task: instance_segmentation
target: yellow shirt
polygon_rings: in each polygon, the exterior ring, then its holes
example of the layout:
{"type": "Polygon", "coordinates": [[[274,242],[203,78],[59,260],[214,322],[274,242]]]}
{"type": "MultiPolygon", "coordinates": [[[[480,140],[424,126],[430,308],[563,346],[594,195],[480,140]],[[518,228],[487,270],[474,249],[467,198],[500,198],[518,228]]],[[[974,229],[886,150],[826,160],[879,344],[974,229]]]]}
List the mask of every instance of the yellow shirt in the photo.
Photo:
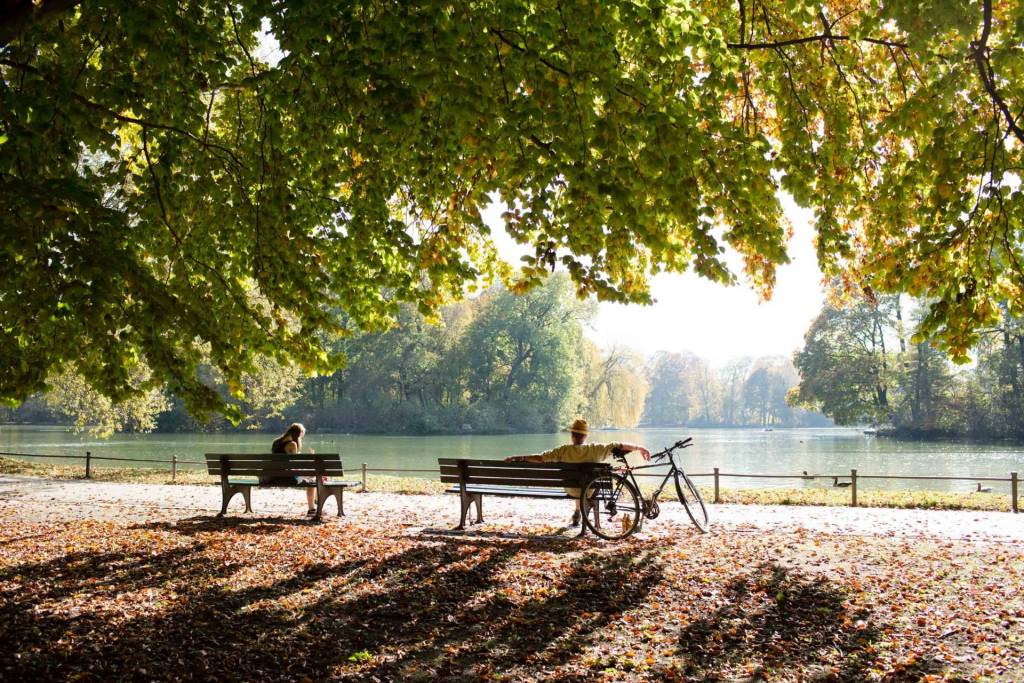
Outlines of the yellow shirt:
{"type": "MultiPolygon", "coordinates": [[[[581,463],[598,463],[611,460],[613,451],[619,444],[600,444],[596,443],[579,445],[569,444],[554,448],[539,454],[544,462],[581,463]]],[[[580,488],[566,488],[566,493],[575,498],[579,498],[581,494],[580,488]]]]}
{"type": "Polygon", "coordinates": [[[597,463],[611,460],[613,451],[618,444],[601,444],[596,443],[579,445],[569,444],[551,449],[540,454],[544,462],[585,463],[597,463]]]}

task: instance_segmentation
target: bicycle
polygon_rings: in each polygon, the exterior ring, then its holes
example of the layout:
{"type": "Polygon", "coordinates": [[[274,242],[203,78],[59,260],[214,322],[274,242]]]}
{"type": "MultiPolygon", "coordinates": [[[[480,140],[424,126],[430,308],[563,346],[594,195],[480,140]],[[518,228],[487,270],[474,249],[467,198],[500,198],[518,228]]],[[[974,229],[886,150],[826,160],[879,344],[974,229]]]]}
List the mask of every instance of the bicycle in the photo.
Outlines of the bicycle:
{"type": "Polygon", "coordinates": [[[629,466],[624,453],[615,453],[614,457],[622,463],[621,467],[591,480],[581,493],[581,501],[587,501],[587,511],[582,520],[588,529],[601,538],[609,540],[619,540],[632,534],[642,523],[641,517],[652,520],[660,515],[658,499],[670,478],[674,478],[676,493],[691,520],[700,532],[707,533],[709,520],[705,503],[697,488],[676,462],[672,452],[691,446],[691,436],[651,456],[652,465],[629,466]],[[670,467],[660,485],[649,500],[643,499],[634,472],[661,466],[665,457],[669,460],[670,467]]]}

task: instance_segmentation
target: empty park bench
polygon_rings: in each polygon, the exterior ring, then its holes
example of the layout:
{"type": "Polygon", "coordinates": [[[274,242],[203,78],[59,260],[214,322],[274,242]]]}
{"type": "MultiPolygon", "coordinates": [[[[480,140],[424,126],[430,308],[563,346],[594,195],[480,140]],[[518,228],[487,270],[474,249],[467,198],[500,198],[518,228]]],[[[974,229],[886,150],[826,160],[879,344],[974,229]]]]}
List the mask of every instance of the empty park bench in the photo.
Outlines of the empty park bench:
{"type": "Polygon", "coordinates": [[[251,501],[251,489],[255,486],[278,488],[316,488],[317,498],[315,520],[320,520],[324,504],[329,497],[335,496],[338,506],[338,516],[344,515],[343,502],[343,493],[346,488],[354,486],[360,482],[340,480],[344,475],[343,467],[339,454],[240,454],[206,453],[206,458],[209,474],[221,477],[222,509],[218,516],[222,516],[226,513],[229,502],[235,494],[242,494],[247,512],[252,512],[251,501]],[[260,484],[260,477],[305,477],[311,480],[291,484],[260,484]],[[321,477],[329,477],[327,483],[321,483],[321,477]]]}
{"type": "MultiPolygon", "coordinates": [[[[564,488],[583,489],[592,478],[610,472],[610,465],[605,463],[511,463],[503,461],[439,458],[441,482],[454,485],[445,492],[460,494],[460,522],[457,529],[464,530],[471,505],[476,504],[476,523],[483,523],[482,500],[484,496],[515,497],[542,499],[577,499],[566,492],[564,488]]],[[[584,515],[589,512],[585,501],[580,509],[584,515]]],[[[581,524],[580,536],[585,535],[586,525],[581,524]]],[[[594,515],[596,525],[598,520],[596,509],[594,515]]]]}

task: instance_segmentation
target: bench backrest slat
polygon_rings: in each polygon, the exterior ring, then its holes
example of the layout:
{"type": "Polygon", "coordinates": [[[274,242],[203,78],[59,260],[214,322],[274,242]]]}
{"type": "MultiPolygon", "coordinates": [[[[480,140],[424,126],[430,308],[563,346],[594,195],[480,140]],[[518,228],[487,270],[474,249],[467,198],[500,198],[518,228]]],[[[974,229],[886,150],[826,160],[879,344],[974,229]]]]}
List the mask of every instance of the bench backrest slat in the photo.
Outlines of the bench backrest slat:
{"type": "Polygon", "coordinates": [[[207,453],[205,456],[209,474],[219,476],[225,474],[232,476],[315,476],[319,474],[336,477],[345,476],[339,453],[311,454],[245,454],[207,453]]]}
{"type": "Polygon", "coordinates": [[[579,488],[592,478],[595,471],[610,469],[610,465],[603,463],[508,463],[504,461],[439,458],[442,482],[455,484],[478,485],[579,488]]]}
{"type": "Polygon", "coordinates": [[[253,477],[251,476],[280,477],[290,476],[307,477],[320,475],[337,477],[344,476],[344,471],[339,469],[325,470],[320,471],[312,468],[290,469],[242,468],[237,469],[221,470],[211,470],[209,474],[216,476],[223,474],[234,476],[253,477]]]}
{"type": "Polygon", "coordinates": [[[308,453],[288,454],[252,453],[233,454],[229,453],[205,453],[206,462],[219,462],[224,456],[232,462],[276,462],[307,461],[311,462],[319,460],[325,463],[332,462],[336,463],[340,462],[340,454],[336,453],[312,454],[308,453]]]}

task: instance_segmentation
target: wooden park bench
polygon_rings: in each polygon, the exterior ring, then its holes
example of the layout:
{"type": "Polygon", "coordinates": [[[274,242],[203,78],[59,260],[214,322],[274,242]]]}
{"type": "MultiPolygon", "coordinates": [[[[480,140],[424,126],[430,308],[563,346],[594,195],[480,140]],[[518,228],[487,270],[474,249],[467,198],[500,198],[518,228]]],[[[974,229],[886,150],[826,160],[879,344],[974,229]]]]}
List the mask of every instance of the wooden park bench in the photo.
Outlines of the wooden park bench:
{"type": "Polygon", "coordinates": [[[222,508],[218,516],[224,516],[230,500],[237,494],[242,494],[247,512],[251,512],[251,489],[255,486],[282,488],[302,488],[315,487],[317,492],[317,505],[314,519],[320,521],[325,501],[333,495],[338,503],[338,516],[344,516],[343,493],[346,488],[355,486],[361,482],[342,480],[344,473],[339,454],[240,454],[206,453],[209,474],[221,477],[222,508]],[[303,477],[311,479],[292,484],[260,484],[260,477],[303,477]],[[328,477],[327,483],[321,483],[321,477],[328,477]]]}
{"type": "MultiPolygon", "coordinates": [[[[576,500],[566,492],[565,488],[583,489],[592,478],[610,472],[610,465],[605,463],[511,463],[503,461],[439,458],[440,474],[442,483],[453,484],[446,492],[460,494],[460,522],[457,529],[463,531],[471,505],[475,504],[477,513],[475,523],[483,523],[482,498],[486,496],[576,500]]],[[[580,508],[583,516],[589,513],[585,502],[580,508]]],[[[586,525],[581,524],[580,536],[585,535],[586,525]]],[[[596,508],[594,512],[595,524],[599,522],[596,508]]]]}

